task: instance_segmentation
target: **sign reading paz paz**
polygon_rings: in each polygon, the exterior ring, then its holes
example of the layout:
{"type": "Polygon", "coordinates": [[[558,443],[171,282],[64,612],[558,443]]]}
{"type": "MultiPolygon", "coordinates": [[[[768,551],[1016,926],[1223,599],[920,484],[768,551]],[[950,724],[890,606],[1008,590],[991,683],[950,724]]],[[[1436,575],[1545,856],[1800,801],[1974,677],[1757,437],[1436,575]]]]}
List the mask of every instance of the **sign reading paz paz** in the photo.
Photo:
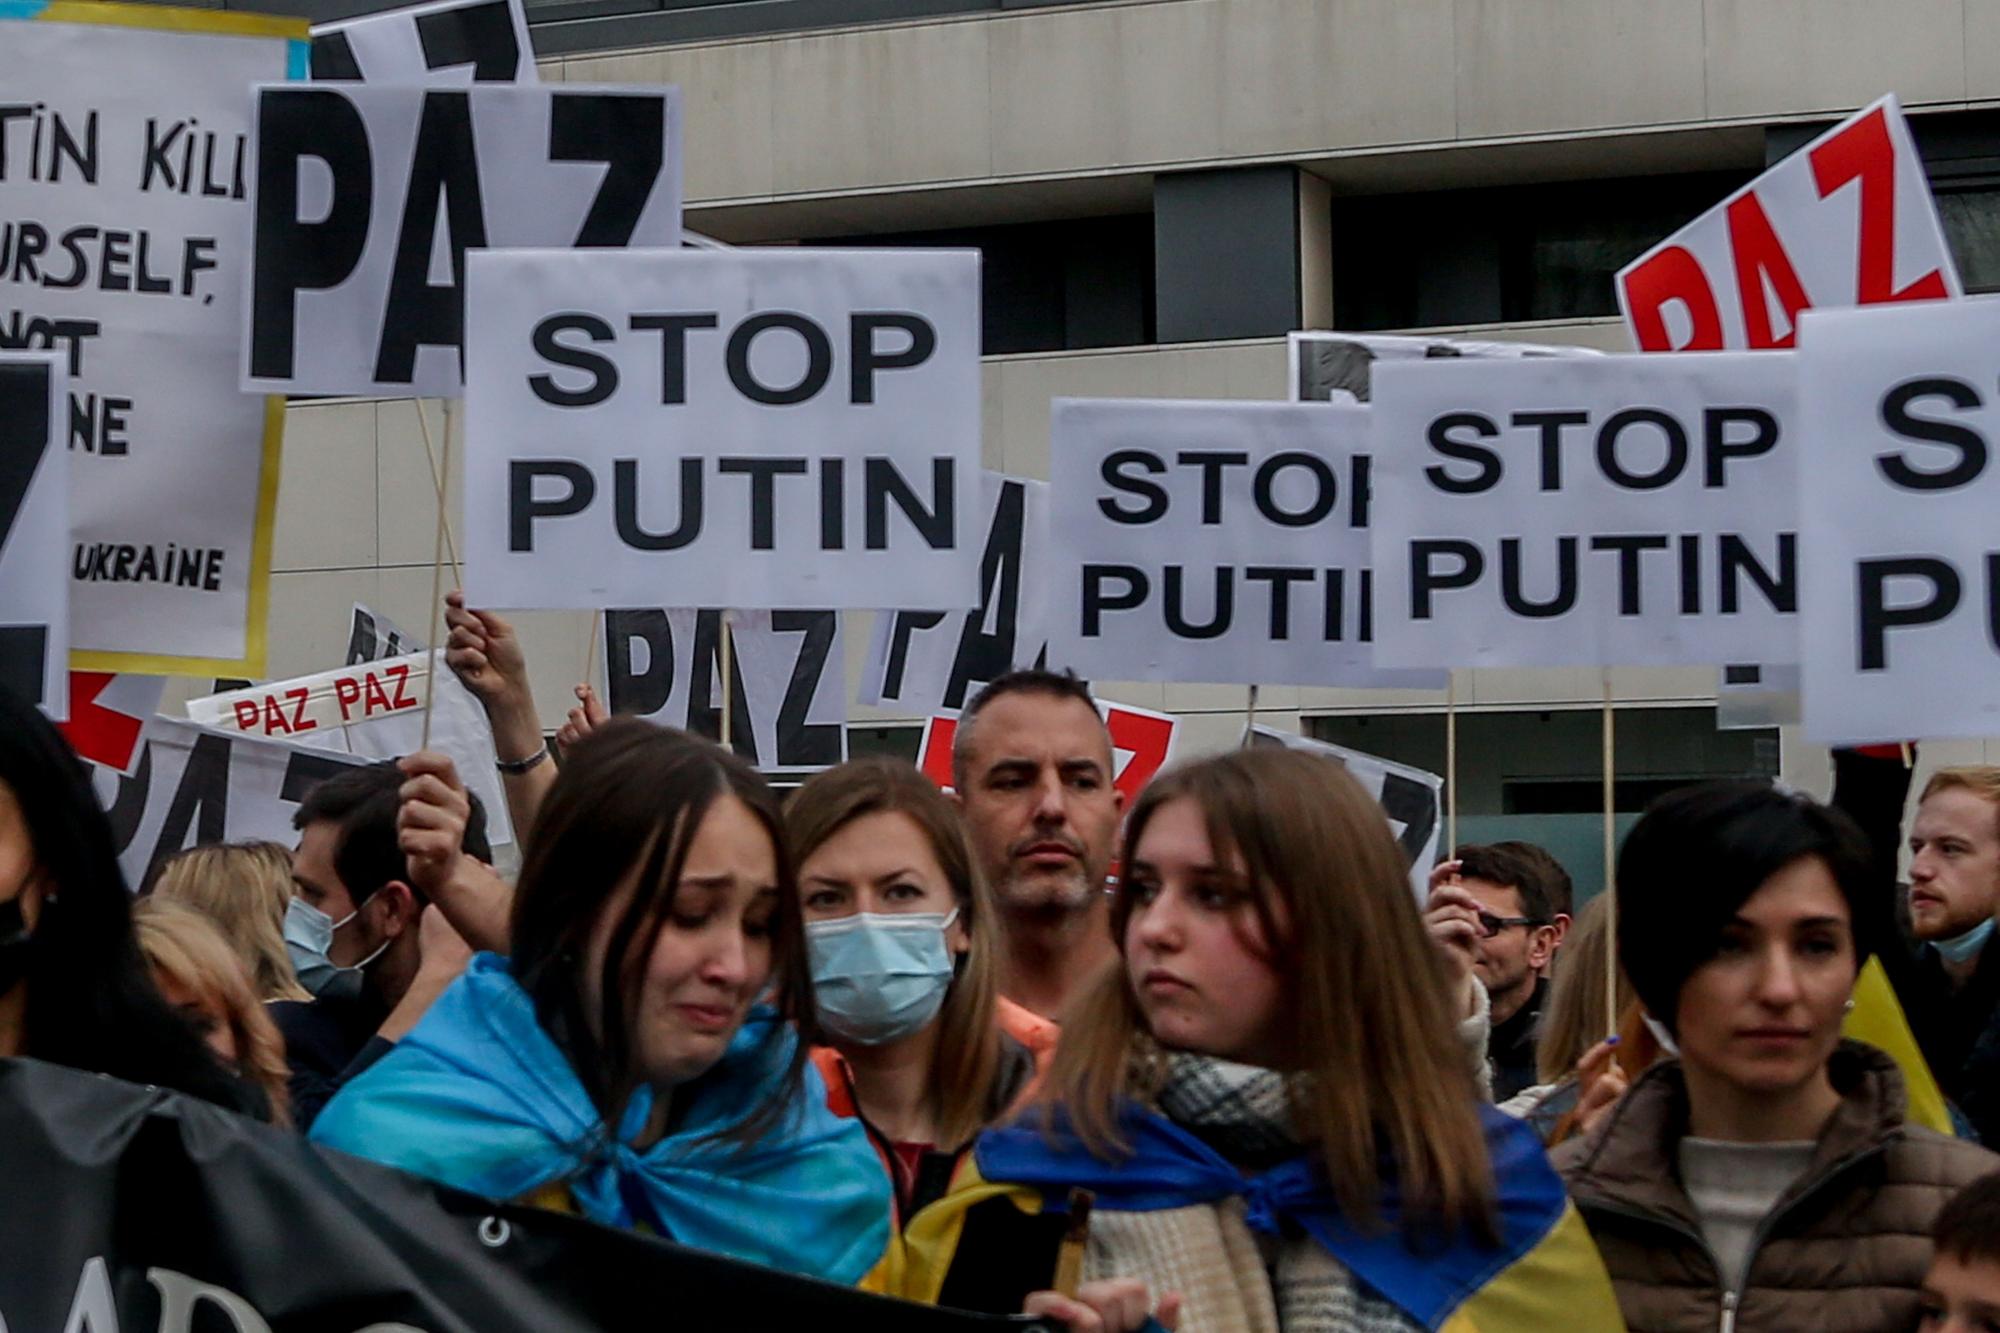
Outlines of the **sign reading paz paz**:
{"type": "Polygon", "coordinates": [[[1799,378],[1809,456],[1803,471],[1802,510],[1809,559],[1805,568],[1802,670],[1805,726],[1814,741],[1888,742],[1920,737],[2000,736],[2000,536],[1993,525],[2000,495],[1994,448],[2000,425],[2000,302],[1974,300],[1885,310],[1816,312],[1803,319],[1799,378]]]}
{"type": "Polygon", "coordinates": [[[467,597],[479,606],[583,609],[673,603],[752,608],[965,608],[977,602],[981,331],[976,251],[735,250],[640,253],[488,252],[472,256],[469,299],[465,535],[467,597]]]}
{"type": "Polygon", "coordinates": [[[311,34],[311,71],[314,81],[367,80],[381,82],[457,84],[467,82],[532,83],[539,81],[520,0],[441,0],[384,13],[313,26],[311,34]]]}
{"type": "Polygon", "coordinates": [[[1053,409],[1051,657],[1089,676],[1120,680],[1426,687],[1443,684],[1433,673],[1379,673],[1369,647],[1374,586],[1368,565],[1369,481],[1366,409],[1341,405],[1059,399],[1053,409]]]}
{"type": "Polygon", "coordinates": [[[384,396],[458,396],[461,391],[467,253],[486,247],[674,247],[681,241],[679,89],[477,84],[461,90],[408,84],[328,83],[258,89],[253,191],[255,240],[243,382],[247,391],[384,396]]]}
{"type": "Polygon", "coordinates": [[[0,356],[0,686],[37,705],[55,719],[67,717],[69,587],[64,568],[69,539],[68,451],[64,446],[65,377],[59,359],[48,355],[0,356]]]}
{"type": "Polygon", "coordinates": [[[1443,361],[1386,364],[1375,368],[1374,443],[1377,491],[1374,554],[1381,589],[1375,651],[1380,662],[1417,666],[1663,665],[1795,660],[1798,599],[1796,387],[1792,354],[1765,352],[1650,357],[1630,356],[1494,363],[1443,361]]]}
{"type": "Polygon", "coordinates": [[[1803,310],[1956,297],[1962,294],[1922,164],[1896,98],[1888,95],[1787,158],[1619,272],[1616,283],[1621,309],[1641,351],[1784,348],[1794,345],[1803,310]]]}
{"type": "Polygon", "coordinates": [[[73,475],[70,555],[71,642],[79,667],[211,675],[261,673],[283,403],[238,392],[239,307],[251,236],[247,188],[248,86],[305,74],[304,22],[152,5],[0,5],[0,348],[55,351],[70,377],[60,428],[73,475]]]}
{"type": "Polygon", "coordinates": [[[513,840],[491,735],[482,707],[444,663],[442,653],[419,652],[190,700],[187,713],[197,723],[265,739],[279,740],[375,760],[398,758],[424,747],[424,703],[434,681],[438,689],[429,720],[429,748],[450,757],[468,789],[479,796],[487,811],[489,841],[497,847],[513,840]]]}

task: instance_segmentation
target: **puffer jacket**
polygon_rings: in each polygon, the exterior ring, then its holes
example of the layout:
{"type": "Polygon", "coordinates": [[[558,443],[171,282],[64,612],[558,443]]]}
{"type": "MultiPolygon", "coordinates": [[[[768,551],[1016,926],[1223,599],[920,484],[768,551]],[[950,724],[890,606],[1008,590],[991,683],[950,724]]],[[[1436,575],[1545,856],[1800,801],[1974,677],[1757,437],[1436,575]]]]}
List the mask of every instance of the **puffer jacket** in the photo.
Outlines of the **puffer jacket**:
{"type": "Polygon", "coordinates": [[[1906,1123],[1903,1081],[1893,1061],[1872,1047],[1846,1041],[1828,1066],[1841,1100],[1804,1175],[1780,1198],[1755,1239],[1742,1290],[1725,1292],[1692,1203],[1679,1180],[1676,1145],[1686,1132],[1688,1109],[1680,1063],[1666,1060],[1645,1073],[1595,1134],[1563,1144],[1552,1155],[1607,1264],[1631,1333],[1799,1333],[1907,1333],[1917,1327],[1920,1285],[1932,1257],[1930,1233],[1936,1213],[1959,1187],[2000,1167],[2000,1156],[1906,1123]]]}

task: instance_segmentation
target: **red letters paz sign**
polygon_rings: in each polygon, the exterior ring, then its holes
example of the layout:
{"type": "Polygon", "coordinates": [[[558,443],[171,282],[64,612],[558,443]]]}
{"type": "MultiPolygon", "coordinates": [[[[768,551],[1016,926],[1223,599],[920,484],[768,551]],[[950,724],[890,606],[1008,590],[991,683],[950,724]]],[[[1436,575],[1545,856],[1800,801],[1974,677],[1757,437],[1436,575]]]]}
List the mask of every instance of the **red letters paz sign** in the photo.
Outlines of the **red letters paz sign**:
{"type": "Polygon", "coordinates": [[[1800,310],[1953,297],[1962,294],[1919,156],[1893,95],[1859,113],[1779,164],[1618,273],[1616,284],[1625,318],[1641,351],[1742,350],[1792,347],[1800,310]]]}
{"type": "MultiPolygon", "coordinates": [[[[1112,742],[1117,769],[1112,783],[1129,805],[1169,758],[1177,728],[1177,720],[1170,715],[1116,703],[1100,704],[1112,742]]],[[[952,752],[957,724],[956,714],[934,714],[926,721],[918,763],[920,769],[943,789],[952,788],[952,752]]]]}
{"type": "Polygon", "coordinates": [[[421,707],[422,699],[412,688],[410,664],[390,662],[360,667],[306,684],[278,687],[262,693],[243,695],[230,702],[236,729],[262,736],[286,736],[327,728],[335,728],[421,707]]]}

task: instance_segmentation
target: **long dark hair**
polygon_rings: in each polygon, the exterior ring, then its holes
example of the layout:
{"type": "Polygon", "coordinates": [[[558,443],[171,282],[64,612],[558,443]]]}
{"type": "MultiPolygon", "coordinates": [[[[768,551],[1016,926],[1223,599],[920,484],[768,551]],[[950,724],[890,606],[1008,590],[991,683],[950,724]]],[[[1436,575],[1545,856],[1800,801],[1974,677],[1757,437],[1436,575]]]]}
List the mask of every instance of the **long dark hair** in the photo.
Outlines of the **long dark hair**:
{"type": "MultiPolygon", "coordinates": [[[[631,719],[613,719],[574,747],[536,815],[517,885],[511,923],[513,974],[534,1001],[539,1022],[564,1052],[600,1111],[614,1124],[639,1082],[633,1032],[645,967],[653,942],[667,923],[689,845],[704,816],[718,799],[733,796],[749,808],[771,838],[778,871],[778,901],[772,921],[773,992],[780,1015],[810,1032],[815,1007],[805,952],[803,913],[775,799],[759,774],[734,755],[698,737],[631,719]],[[613,927],[599,980],[602,1010],[591,1023],[583,973],[590,935],[620,886],[636,868],[638,890],[613,927]]],[[[798,1098],[809,1053],[800,1039],[771,1097],[731,1135],[746,1140],[760,1136],[798,1098]]],[[[767,1042],[786,1040],[785,1025],[772,1025],[767,1042]]]]}
{"type": "Polygon", "coordinates": [[[20,806],[32,845],[34,871],[46,885],[27,964],[24,1053],[29,1057],[176,1090],[235,1109],[247,1108],[246,1092],[160,994],[133,935],[130,897],[114,852],[114,834],[81,763],[56,730],[35,708],[0,688],[0,780],[20,806]]]}

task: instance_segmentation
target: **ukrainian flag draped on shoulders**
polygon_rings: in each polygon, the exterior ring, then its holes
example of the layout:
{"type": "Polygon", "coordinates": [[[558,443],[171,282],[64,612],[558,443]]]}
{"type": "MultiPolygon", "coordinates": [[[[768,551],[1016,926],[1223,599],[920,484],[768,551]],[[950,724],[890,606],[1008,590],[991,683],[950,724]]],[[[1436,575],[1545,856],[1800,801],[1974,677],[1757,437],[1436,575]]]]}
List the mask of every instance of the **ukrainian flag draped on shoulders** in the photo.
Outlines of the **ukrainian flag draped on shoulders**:
{"type": "Polygon", "coordinates": [[[889,1186],[861,1127],[828,1111],[825,1084],[809,1066],[805,1085],[767,1133],[747,1144],[726,1137],[774,1096],[798,1039],[773,1009],[759,1005],[712,1070],[675,1090],[677,1118],[667,1134],[643,1149],[634,1146],[654,1107],[650,1088],[634,1093],[617,1127],[607,1124],[562,1052],[538,1023],[532,998],[516,983],[504,959],[482,953],[396,1048],[338,1092],[313,1125],[313,1141],[489,1198],[559,1204],[604,1225],[649,1230],[681,1244],[844,1284],[854,1284],[877,1262],[888,1240],[889,1186]]]}
{"type": "Polygon", "coordinates": [[[1461,1235],[1413,1248],[1403,1239],[1394,1184],[1385,1192],[1383,1229],[1360,1232],[1344,1219],[1317,1156],[1305,1152],[1263,1172],[1243,1172],[1196,1135],[1159,1113],[1129,1102],[1121,1115],[1121,1133],[1132,1152],[1110,1161],[1094,1156],[1058,1116],[1046,1129],[1038,1115],[982,1136],[975,1151],[976,1171],[961,1185],[971,1199],[1010,1189],[1022,1209],[1059,1210],[1074,1186],[1093,1191],[1097,1214],[1154,1212],[1242,1198],[1248,1228],[1267,1237],[1301,1232],[1417,1326],[1446,1333],[1543,1333],[1550,1329],[1624,1330],[1610,1276],[1532,1129],[1488,1106],[1481,1111],[1498,1193],[1500,1241],[1496,1246],[1461,1235]]]}

